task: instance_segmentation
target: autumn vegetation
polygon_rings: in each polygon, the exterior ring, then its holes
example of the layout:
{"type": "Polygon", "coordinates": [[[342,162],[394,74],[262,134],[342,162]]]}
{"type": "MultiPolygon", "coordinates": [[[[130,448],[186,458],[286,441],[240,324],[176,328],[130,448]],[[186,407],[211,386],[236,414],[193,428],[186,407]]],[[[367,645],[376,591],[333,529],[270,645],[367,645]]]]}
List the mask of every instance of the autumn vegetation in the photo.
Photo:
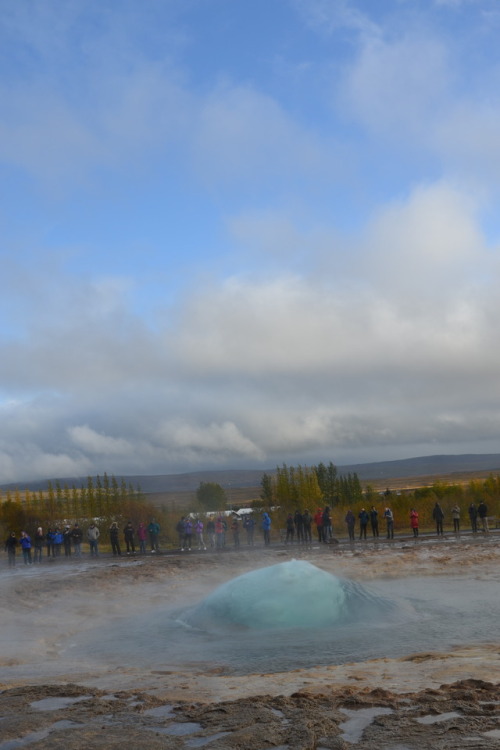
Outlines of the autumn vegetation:
{"type": "MultiPolygon", "coordinates": [[[[415,507],[419,513],[420,529],[433,530],[432,509],[438,501],[445,512],[445,525],[451,526],[451,508],[458,503],[461,509],[462,528],[469,527],[468,506],[485,499],[489,516],[498,517],[500,509],[500,476],[492,476],[455,484],[437,481],[431,485],[407,490],[376,490],[370,485],[362,486],[357,474],[340,475],[332,462],[309,467],[281,465],[272,473],[264,473],[251,501],[244,503],[258,514],[265,509],[271,512],[274,536],[284,527],[287,514],[308,509],[313,516],[317,508],[330,507],[335,536],[343,537],[346,533],[344,518],[348,508],[357,516],[362,508],[376,507],[381,521],[384,508],[390,506],[394,514],[396,532],[409,531],[409,511],[415,507]]],[[[189,513],[202,516],[209,513],[240,509],[241,504],[232,503],[222,485],[211,482],[201,482],[197,490],[181,508],[173,502],[152,503],[139,487],[134,487],[105,473],[103,477],[90,477],[78,487],[48,481],[46,489],[34,491],[16,489],[0,492],[0,531],[5,537],[10,530],[33,532],[39,525],[45,530],[49,527],[78,523],[85,527],[94,519],[100,527],[103,545],[107,540],[107,527],[116,520],[121,528],[130,519],[135,527],[142,521],[147,525],[153,516],[161,525],[161,543],[164,548],[177,545],[176,525],[180,516],[189,513]]]]}

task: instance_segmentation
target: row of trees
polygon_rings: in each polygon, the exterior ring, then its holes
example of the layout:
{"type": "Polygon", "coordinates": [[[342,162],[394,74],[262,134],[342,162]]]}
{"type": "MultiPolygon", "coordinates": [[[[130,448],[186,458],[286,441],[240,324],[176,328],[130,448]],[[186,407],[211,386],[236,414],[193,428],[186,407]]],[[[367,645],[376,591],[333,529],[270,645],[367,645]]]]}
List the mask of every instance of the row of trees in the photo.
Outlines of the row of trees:
{"type": "Polygon", "coordinates": [[[316,466],[309,467],[300,465],[295,467],[284,464],[276,469],[275,476],[265,473],[261,480],[261,499],[269,506],[283,506],[296,505],[311,510],[319,505],[328,505],[332,508],[338,505],[352,504],[362,500],[363,492],[359,479],[356,473],[339,476],[337,468],[331,461],[328,465],[320,463],[316,466]]]}
{"type": "Polygon", "coordinates": [[[100,518],[104,519],[119,518],[131,512],[136,515],[134,511],[145,499],[139,487],[135,488],[127,484],[123,479],[119,481],[113,476],[109,477],[105,472],[103,477],[89,477],[78,487],[49,481],[45,490],[31,491],[27,488],[23,493],[19,490],[0,492],[0,523],[6,528],[30,528],[40,525],[44,526],[100,518]]]}

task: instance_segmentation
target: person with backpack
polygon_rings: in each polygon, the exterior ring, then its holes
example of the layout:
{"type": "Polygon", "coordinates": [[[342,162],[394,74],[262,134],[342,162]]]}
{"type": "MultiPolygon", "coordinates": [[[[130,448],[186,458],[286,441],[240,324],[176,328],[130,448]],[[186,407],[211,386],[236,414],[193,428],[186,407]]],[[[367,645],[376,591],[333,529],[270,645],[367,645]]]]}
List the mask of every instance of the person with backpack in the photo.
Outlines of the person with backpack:
{"type": "Polygon", "coordinates": [[[148,530],[150,541],[151,548],[151,552],[159,552],[159,541],[160,526],[156,519],[152,518],[148,526],[148,530]]]}

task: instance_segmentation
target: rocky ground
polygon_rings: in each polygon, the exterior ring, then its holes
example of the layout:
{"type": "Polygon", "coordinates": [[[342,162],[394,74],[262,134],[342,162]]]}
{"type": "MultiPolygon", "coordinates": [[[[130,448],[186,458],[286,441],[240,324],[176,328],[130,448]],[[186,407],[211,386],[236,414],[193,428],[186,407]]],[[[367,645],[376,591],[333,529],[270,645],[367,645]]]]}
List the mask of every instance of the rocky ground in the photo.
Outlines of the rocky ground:
{"type": "Polygon", "coordinates": [[[228,675],[205,664],[185,670],[121,668],[77,669],[63,655],[66,641],[89,626],[97,610],[121,618],[139,602],[154,602],[160,581],[172,596],[196,582],[197,590],[210,590],[215,583],[256,567],[300,556],[325,569],[356,580],[411,576],[416,569],[420,575],[455,575],[458,569],[475,578],[498,578],[500,546],[493,534],[490,538],[430,540],[415,544],[400,539],[394,543],[341,545],[304,551],[279,547],[213,554],[169,555],[137,560],[47,563],[35,571],[20,568],[11,574],[0,560],[0,625],[0,750],[20,748],[112,748],[145,743],[150,748],[290,749],[318,750],[349,747],[391,750],[415,750],[419,748],[500,748],[500,632],[492,633],[491,644],[462,645],[447,653],[412,653],[398,659],[384,658],[363,662],[288,671],[280,674],[228,675]]]}

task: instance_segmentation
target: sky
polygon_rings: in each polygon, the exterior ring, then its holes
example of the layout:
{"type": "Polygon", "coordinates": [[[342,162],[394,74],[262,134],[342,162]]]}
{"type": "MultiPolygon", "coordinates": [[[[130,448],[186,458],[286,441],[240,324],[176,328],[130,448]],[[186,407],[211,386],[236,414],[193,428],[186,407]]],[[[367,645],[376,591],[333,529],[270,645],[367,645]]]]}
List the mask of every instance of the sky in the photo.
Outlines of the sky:
{"type": "Polygon", "coordinates": [[[338,465],[429,455],[500,452],[500,212],[500,6],[495,0],[0,0],[0,483],[97,474],[161,474],[332,461],[338,465]]]}

